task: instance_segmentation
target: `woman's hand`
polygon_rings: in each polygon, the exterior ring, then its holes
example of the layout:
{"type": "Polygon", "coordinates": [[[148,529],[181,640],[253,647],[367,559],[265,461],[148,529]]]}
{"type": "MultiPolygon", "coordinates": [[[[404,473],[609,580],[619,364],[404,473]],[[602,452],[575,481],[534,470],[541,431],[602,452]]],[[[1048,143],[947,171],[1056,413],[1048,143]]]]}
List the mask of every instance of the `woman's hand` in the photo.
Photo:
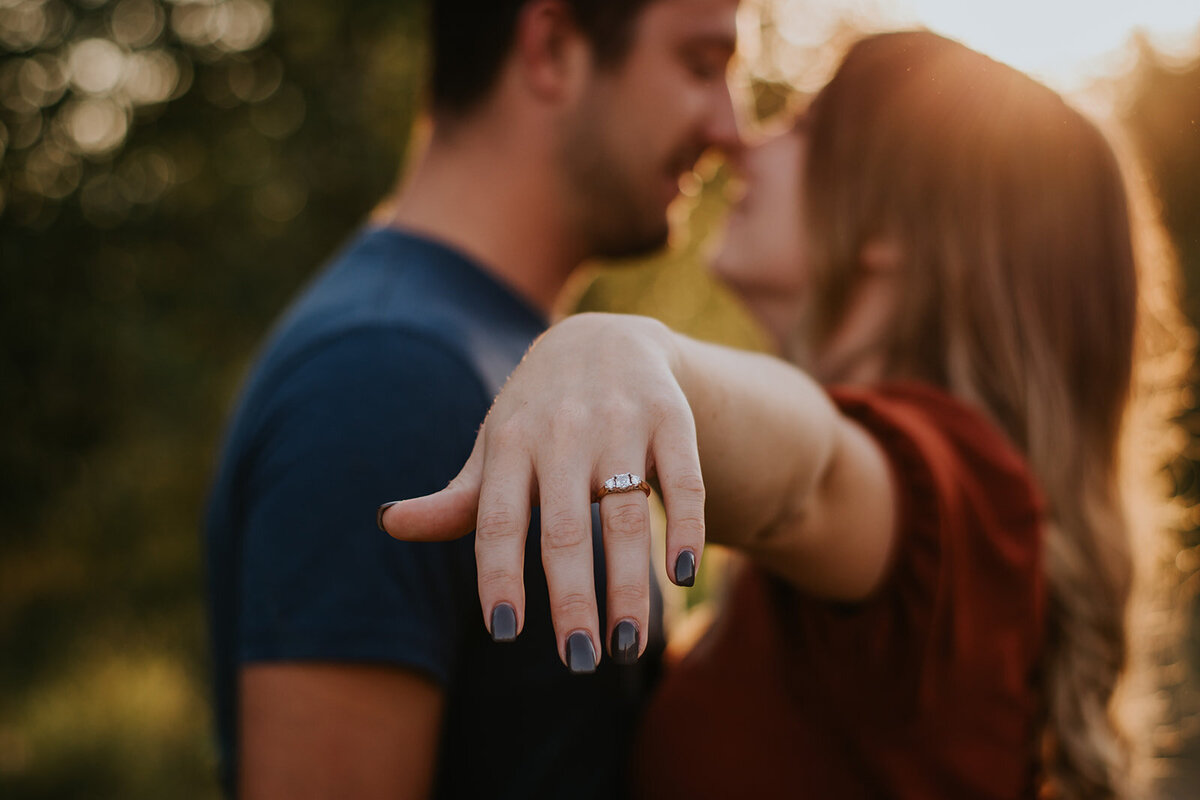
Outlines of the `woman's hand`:
{"type": "MultiPolygon", "coordinates": [[[[659,322],[642,317],[585,313],[551,327],[531,349],[494,402],[466,465],[446,489],[431,495],[381,507],[379,524],[393,537],[413,541],[452,540],[475,529],[480,605],[494,639],[514,639],[524,621],[523,558],[532,505],[541,506],[541,551],[560,656],[573,671],[591,672],[598,661],[599,627],[593,573],[590,504],[607,479],[619,474],[657,475],[667,515],[667,576],[680,585],[692,585],[704,542],[704,493],[693,413],[674,373],[678,364],[673,334],[659,322]]],[[[649,615],[650,529],[647,496],[637,490],[606,494],[599,500],[606,562],[610,654],[619,662],[632,663],[644,648],[649,615]]]]}

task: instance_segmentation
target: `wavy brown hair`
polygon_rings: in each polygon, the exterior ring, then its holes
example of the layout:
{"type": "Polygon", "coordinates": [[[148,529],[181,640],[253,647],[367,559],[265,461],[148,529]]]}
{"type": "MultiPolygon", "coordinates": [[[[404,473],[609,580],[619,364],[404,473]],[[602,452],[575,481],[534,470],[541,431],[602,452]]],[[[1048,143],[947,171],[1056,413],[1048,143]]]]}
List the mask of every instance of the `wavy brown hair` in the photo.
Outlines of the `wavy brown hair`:
{"type": "Polygon", "coordinates": [[[806,338],[818,348],[833,336],[853,297],[867,245],[885,239],[900,253],[900,298],[882,341],[888,375],[930,381],[984,410],[1024,453],[1049,504],[1043,558],[1048,587],[1047,650],[1040,675],[1046,717],[1041,739],[1043,792],[1061,798],[1124,797],[1130,746],[1113,713],[1114,689],[1128,666],[1127,612],[1134,579],[1130,524],[1125,503],[1122,448],[1131,423],[1134,396],[1159,397],[1144,421],[1168,427],[1174,400],[1164,404],[1162,390],[1178,386],[1182,368],[1177,357],[1167,369],[1145,370],[1137,365],[1181,352],[1169,253],[1153,235],[1139,243],[1123,171],[1105,135],[1058,95],[1013,69],[926,30],[870,36],[852,47],[833,80],[816,96],[808,112],[807,227],[813,267],[813,316],[806,338]]]}

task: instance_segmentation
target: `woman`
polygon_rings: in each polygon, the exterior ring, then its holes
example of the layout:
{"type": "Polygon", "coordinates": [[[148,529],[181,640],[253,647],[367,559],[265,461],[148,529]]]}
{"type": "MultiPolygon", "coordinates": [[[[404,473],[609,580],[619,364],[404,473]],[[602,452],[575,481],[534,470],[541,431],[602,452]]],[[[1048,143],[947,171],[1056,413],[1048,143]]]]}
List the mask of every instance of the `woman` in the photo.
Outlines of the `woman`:
{"type": "MultiPolygon", "coordinates": [[[[714,630],[665,682],[646,718],[638,776],[645,796],[982,797],[1113,797],[1123,795],[1129,747],[1111,712],[1112,693],[1127,664],[1126,612],[1134,573],[1122,483],[1121,441],[1139,420],[1129,402],[1149,387],[1134,362],[1174,348],[1169,295],[1137,253],[1126,189],[1113,151],[1096,128],[1047,89],[1009,68],[926,31],[875,36],[857,44],[792,133],[745,155],[749,193],[732,215],[717,269],[746,299],[794,363],[694,342],[645,319],[586,314],[556,325],[531,351],[496,402],[464,472],[444,492],[392,506],[383,519],[389,531],[409,540],[457,535],[475,527],[484,620],[500,605],[510,604],[521,622],[521,546],[531,504],[541,504],[544,559],[562,657],[570,664],[600,635],[586,526],[588,500],[599,498],[609,575],[607,619],[613,652],[637,644],[647,613],[648,520],[642,475],[656,474],[668,516],[667,561],[672,581],[690,584],[706,535],[747,557],[714,630]]],[[[1168,387],[1175,373],[1154,373],[1168,387]]]]}

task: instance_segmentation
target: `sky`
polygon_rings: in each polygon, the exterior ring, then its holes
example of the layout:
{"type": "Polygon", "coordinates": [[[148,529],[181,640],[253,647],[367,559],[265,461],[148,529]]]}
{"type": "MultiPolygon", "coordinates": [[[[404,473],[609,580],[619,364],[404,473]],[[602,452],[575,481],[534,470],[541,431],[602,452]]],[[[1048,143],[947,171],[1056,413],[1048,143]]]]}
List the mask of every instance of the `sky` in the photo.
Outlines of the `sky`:
{"type": "Polygon", "coordinates": [[[1156,45],[1170,52],[1195,54],[1200,48],[1200,0],[888,0],[883,6],[900,17],[916,21],[1062,88],[1072,88],[1092,77],[1101,76],[1120,66],[1120,54],[1134,29],[1145,29],[1156,45]]]}
{"type": "MultiPolygon", "coordinates": [[[[1157,49],[1182,60],[1200,55],[1200,0],[759,0],[743,5],[773,9],[772,14],[784,39],[804,51],[817,51],[841,21],[850,20],[860,29],[877,30],[923,25],[1026,72],[1062,91],[1073,93],[1085,90],[1099,78],[1118,76],[1129,66],[1131,50],[1126,46],[1135,30],[1143,30],[1157,49]]],[[[817,86],[827,77],[818,68],[799,79],[817,86]]]]}

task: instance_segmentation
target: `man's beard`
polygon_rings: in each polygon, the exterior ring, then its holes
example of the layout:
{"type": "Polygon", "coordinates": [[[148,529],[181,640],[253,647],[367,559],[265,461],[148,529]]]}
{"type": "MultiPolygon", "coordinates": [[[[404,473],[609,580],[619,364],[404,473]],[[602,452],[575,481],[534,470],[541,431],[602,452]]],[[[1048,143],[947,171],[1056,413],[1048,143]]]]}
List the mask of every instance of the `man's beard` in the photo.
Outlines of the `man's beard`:
{"type": "MultiPolygon", "coordinates": [[[[649,187],[640,186],[628,166],[605,147],[605,142],[590,131],[576,138],[565,159],[573,205],[578,215],[577,222],[590,256],[608,259],[634,258],[656,252],[667,244],[669,232],[666,210],[659,197],[650,197],[656,184],[648,180],[649,187]]],[[[676,164],[678,175],[694,164],[699,155],[695,148],[681,149],[661,173],[665,178],[676,164]]]]}

